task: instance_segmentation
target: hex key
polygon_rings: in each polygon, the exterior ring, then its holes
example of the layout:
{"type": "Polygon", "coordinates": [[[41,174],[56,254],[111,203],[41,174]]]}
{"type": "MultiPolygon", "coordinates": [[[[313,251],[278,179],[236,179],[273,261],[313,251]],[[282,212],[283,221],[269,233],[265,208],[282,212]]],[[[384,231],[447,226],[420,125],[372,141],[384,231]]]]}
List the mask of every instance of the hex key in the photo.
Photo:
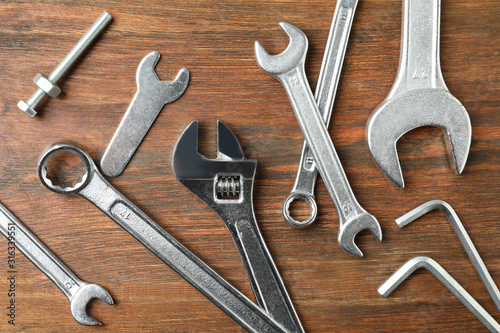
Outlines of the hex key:
{"type": "Polygon", "coordinates": [[[440,200],[431,200],[421,205],[397,219],[396,222],[400,228],[401,228],[430,211],[437,209],[443,211],[448,218],[466,252],[476,269],[498,309],[500,310],[500,292],[474,245],[458,216],[452,207],[444,201],[440,200]]]}
{"type": "Polygon", "coordinates": [[[478,302],[443,268],[434,260],[425,256],[418,256],[409,260],[387,279],[377,290],[383,297],[387,297],[410,275],[416,270],[420,268],[424,268],[428,270],[450,290],[491,332],[500,332],[500,326],[478,302]]]}

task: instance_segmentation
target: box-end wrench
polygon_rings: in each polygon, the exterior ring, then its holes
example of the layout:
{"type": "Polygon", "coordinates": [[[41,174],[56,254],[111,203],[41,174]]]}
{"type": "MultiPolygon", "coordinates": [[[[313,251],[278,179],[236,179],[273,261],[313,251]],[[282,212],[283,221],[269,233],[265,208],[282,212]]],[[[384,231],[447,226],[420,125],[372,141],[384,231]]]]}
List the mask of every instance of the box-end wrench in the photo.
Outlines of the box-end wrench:
{"type": "MultiPolygon", "coordinates": [[[[328,38],[315,92],[315,100],[326,126],[329,124],[334,103],[337,88],[351,28],[358,0],[338,0],[336,6],[328,38]]],[[[294,187],[289,195],[284,201],[282,211],[285,221],[295,227],[304,227],[312,224],[315,220],[317,212],[317,206],[315,200],[314,192],[318,171],[312,154],[306,142],[304,142],[299,168],[294,187]],[[292,202],[299,199],[304,199],[310,204],[310,216],[304,221],[295,220],[291,215],[289,209],[292,202]]]]}
{"type": "MultiPolygon", "coordinates": [[[[57,193],[75,193],[91,202],[176,272],[217,306],[236,322],[248,331],[257,333],[272,332],[287,332],[279,324],[262,309],[231,285],[168,233],[154,222],[113,187],[98,170],[90,156],[80,149],[66,144],[56,144],[51,146],[41,155],[38,166],[38,172],[41,182],[49,189],[57,193]],[[47,166],[53,156],[59,152],[71,152],[77,155],[84,163],[85,169],[81,179],[71,187],[61,187],[50,179],[47,173],[47,166]]],[[[62,163],[61,159],[57,159],[58,163],[62,163]]]]}
{"type": "Polygon", "coordinates": [[[449,159],[454,167],[456,173],[460,174],[464,169],[469,152],[471,141],[471,122],[468,112],[460,102],[449,92],[442,75],[439,58],[440,22],[440,0],[404,0],[401,49],[398,72],[396,79],[388,95],[375,109],[369,117],[366,127],[366,139],[371,156],[385,176],[400,188],[404,188],[404,181],[398,157],[396,145],[400,137],[413,129],[424,126],[436,126],[442,128],[449,154],[449,159]]]}
{"type": "Polygon", "coordinates": [[[285,51],[278,55],[270,56],[259,43],[255,41],[255,50],[257,61],[262,70],[279,80],[285,88],[302,131],[316,163],[322,178],[337,209],[339,217],[339,226],[338,241],[341,248],[350,254],[361,257],[363,254],[354,241],[355,236],[362,230],[367,229],[381,242],[382,236],[382,231],[376,218],[361,207],[353,193],[332,142],[327,129],[316,104],[305,74],[305,59],[308,47],[308,40],[304,33],[296,27],[286,22],[281,22],[280,25],[290,38],[290,42],[285,51]]]}
{"type": "Polygon", "coordinates": [[[490,314],[444,269],[444,268],[431,258],[424,256],[418,256],[409,260],[388,278],[383,284],[379,286],[378,291],[383,297],[387,297],[405,280],[416,270],[420,268],[425,268],[435,276],[439,280],[461,301],[463,305],[467,307],[491,332],[496,333],[500,332],[500,326],[490,314]]]}
{"type": "Polygon", "coordinates": [[[233,133],[222,122],[218,121],[218,132],[217,159],[209,159],[198,153],[198,122],[194,121],[185,130],[180,137],[175,147],[173,155],[173,165],[174,173],[181,183],[202,200],[219,215],[226,225],[234,240],[243,262],[258,304],[263,308],[289,332],[304,332],[298,316],[258,227],[253,208],[253,187],[256,171],[257,161],[245,159],[239,143],[233,133]]]}
{"type": "Polygon", "coordinates": [[[81,280],[71,271],[39,240],[17,219],[4,206],[0,204],[0,230],[5,237],[11,242],[31,261],[45,274],[50,278],[69,300],[72,315],[77,322],[83,325],[94,326],[101,325],[98,321],[91,317],[86,312],[87,306],[92,299],[99,299],[112,306],[113,302],[111,297],[104,288],[96,284],[90,284],[81,280]]]}
{"type": "Polygon", "coordinates": [[[189,72],[186,68],[182,68],[178,73],[174,81],[161,81],[155,71],[155,67],[160,58],[160,53],[153,51],[143,58],[138,67],[136,75],[137,91],[123,118],[102,158],[100,165],[103,173],[109,177],[115,177],[121,174],[137,149],[165,104],[170,103],[176,100],[183,94],[187,87],[189,80],[189,72]]]}

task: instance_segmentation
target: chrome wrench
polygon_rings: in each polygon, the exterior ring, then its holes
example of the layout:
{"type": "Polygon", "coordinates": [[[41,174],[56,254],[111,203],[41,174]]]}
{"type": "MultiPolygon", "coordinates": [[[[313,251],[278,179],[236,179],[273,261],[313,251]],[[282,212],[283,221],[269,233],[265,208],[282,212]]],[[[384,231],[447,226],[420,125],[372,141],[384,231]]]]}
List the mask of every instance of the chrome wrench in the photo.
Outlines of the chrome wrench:
{"type": "Polygon", "coordinates": [[[38,166],[38,172],[41,182],[49,189],[57,193],[75,193],[91,202],[176,272],[217,306],[236,322],[248,331],[257,333],[266,332],[287,332],[280,325],[263,310],[231,285],[135,206],[112,186],[98,170],[90,156],[80,149],[66,144],[55,144],[50,147],[42,154],[38,166]],[[75,153],[83,162],[85,166],[85,171],[80,180],[71,187],[63,188],[53,183],[47,174],[47,164],[56,153],[65,151],[75,153]]]}
{"type": "Polygon", "coordinates": [[[316,104],[307,80],[304,67],[308,44],[307,38],[301,30],[285,21],[279,24],[291,39],[286,51],[278,55],[272,56],[266,52],[259,42],[255,41],[255,50],[257,61],[262,70],[278,79],[285,88],[306,141],[313,155],[319,171],[339,214],[339,226],[338,241],[341,248],[350,254],[360,257],[364,255],[354,242],[355,237],[361,230],[368,229],[380,242],[382,238],[381,228],[376,218],[361,207],[353,193],[332,142],[327,129],[316,104]]]}
{"type": "Polygon", "coordinates": [[[138,67],[136,77],[137,87],[137,91],[123,118],[101,160],[101,168],[103,173],[109,177],[115,177],[121,174],[137,149],[165,104],[173,102],[181,96],[187,87],[189,80],[189,71],[185,68],[181,69],[174,81],[160,81],[154,69],[160,57],[159,52],[153,51],[143,58],[138,67]]]}
{"type": "Polygon", "coordinates": [[[59,289],[65,294],[69,301],[72,315],[77,322],[83,325],[94,326],[101,325],[98,321],[86,314],[86,310],[87,306],[92,299],[99,299],[111,305],[113,304],[112,298],[104,288],[96,284],[90,284],[81,280],[68,268],[48,249],[18,220],[0,203],[0,230],[5,237],[11,242],[37,267],[54,282],[59,289]]]}
{"type": "MultiPolygon", "coordinates": [[[[329,124],[334,103],[337,88],[351,28],[358,0],[338,0],[336,6],[326,46],[321,68],[315,93],[315,100],[326,126],[329,124]]],[[[304,227],[312,224],[315,220],[317,212],[317,206],[315,201],[314,190],[318,172],[313,156],[306,142],[304,142],[298,173],[292,191],[284,201],[282,211],[285,221],[295,227],[304,227]],[[310,204],[310,215],[308,219],[304,221],[295,220],[291,215],[289,209],[291,203],[299,199],[304,199],[310,204]]]]}

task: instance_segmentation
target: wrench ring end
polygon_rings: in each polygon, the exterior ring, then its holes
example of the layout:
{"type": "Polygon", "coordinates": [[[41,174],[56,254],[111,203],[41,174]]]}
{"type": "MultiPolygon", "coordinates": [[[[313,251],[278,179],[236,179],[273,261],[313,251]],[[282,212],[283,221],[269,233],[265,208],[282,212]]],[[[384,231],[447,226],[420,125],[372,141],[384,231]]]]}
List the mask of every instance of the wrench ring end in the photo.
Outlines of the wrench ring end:
{"type": "Polygon", "coordinates": [[[315,221],[317,214],[317,205],[315,201],[314,196],[308,193],[296,192],[292,192],[285,200],[283,204],[282,213],[284,218],[287,223],[294,227],[302,228],[311,225],[315,221]],[[289,209],[292,202],[299,199],[305,199],[308,203],[310,207],[311,211],[310,215],[307,220],[303,221],[299,221],[294,219],[291,215],[289,209]]]}

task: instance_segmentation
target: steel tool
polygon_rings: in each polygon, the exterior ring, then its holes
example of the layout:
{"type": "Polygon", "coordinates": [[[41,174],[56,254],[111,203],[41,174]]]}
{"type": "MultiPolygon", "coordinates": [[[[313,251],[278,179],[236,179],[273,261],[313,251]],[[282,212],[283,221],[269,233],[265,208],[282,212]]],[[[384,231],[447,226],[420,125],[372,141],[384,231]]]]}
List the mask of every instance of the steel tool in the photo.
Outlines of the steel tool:
{"type": "Polygon", "coordinates": [[[165,104],[170,103],[176,100],[183,94],[187,87],[189,80],[189,71],[185,68],[181,69],[174,81],[160,81],[155,71],[155,67],[160,58],[160,54],[155,51],[148,54],[140,63],[137,70],[136,79],[138,89],[121,122],[102,158],[100,165],[103,173],[109,177],[115,177],[121,174],[130,160],[165,104]]]}
{"type": "Polygon", "coordinates": [[[311,151],[318,169],[337,209],[339,216],[339,226],[338,241],[341,248],[345,251],[356,256],[364,256],[354,241],[355,236],[362,230],[367,229],[381,242],[382,236],[381,228],[376,218],[363,209],[357,201],[353,193],[332,142],[327,129],[316,104],[307,80],[304,67],[308,44],[307,38],[301,30],[287,22],[281,22],[280,25],[290,38],[290,42],[286,50],[282,54],[271,56],[266,52],[259,42],[255,42],[255,51],[258,64],[264,71],[278,79],[283,85],[288,94],[296,116],[307,143],[311,151]]]}
{"type": "Polygon", "coordinates": [[[51,190],[57,193],[75,193],[91,202],[176,272],[217,306],[236,322],[248,331],[257,333],[268,332],[287,332],[281,326],[263,310],[231,285],[135,206],[112,186],[98,170],[91,158],[81,149],[65,144],[56,144],[51,146],[42,154],[38,166],[38,173],[42,183],[51,190]],[[85,171],[81,178],[71,187],[64,188],[54,183],[47,174],[47,164],[56,153],[68,151],[78,155],[85,165],[85,171]]]}
{"type": "Polygon", "coordinates": [[[425,256],[418,256],[409,260],[394,273],[378,288],[378,292],[384,297],[388,296],[405,280],[416,270],[420,268],[424,268],[428,270],[450,290],[491,332],[500,333],[500,325],[491,316],[451,275],[434,260],[425,256]]]}
{"type": "Polygon", "coordinates": [[[96,37],[98,36],[111,20],[112,18],[107,12],[103,12],[98,19],[81,38],[78,42],[51,73],[48,78],[39,73],[34,77],[33,81],[38,87],[35,93],[25,102],[22,100],[18,102],[18,108],[31,117],[33,117],[38,113],[34,110],[37,106],[47,94],[51,97],[55,98],[60,94],[61,90],[56,84],[59,80],[69,69],[89,46],[96,37]]]}
{"type": "Polygon", "coordinates": [[[500,292],[474,245],[458,216],[452,207],[447,203],[441,200],[432,200],[421,205],[397,219],[396,222],[400,228],[405,226],[420,217],[426,213],[436,209],[443,211],[448,218],[459,239],[481,278],[494,302],[500,310],[500,292]]]}
{"type": "MultiPolygon", "coordinates": [[[[338,0],[336,6],[335,11],[326,46],[322,64],[315,93],[315,100],[326,126],[329,124],[334,102],[342,66],[351,28],[358,0],[338,0]]],[[[285,221],[291,225],[297,227],[304,227],[310,225],[315,221],[317,210],[314,193],[314,189],[318,172],[314,158],[305,141],[300,161],[299,168],[294,187],[288,197],[284,201],[282,210],[285,221]],[[295,220],[290,214],[289,209],[291,203],[299,199],[305,199],[310,205],[310,217],[304,221],[295,220]]]]}
{"type": "Polygon", "coordinates": [[[401,136],[413,129],[424,126],[436,126],[442,128],[449,153],[453,163],[456,173],[461,173],[465,166],[471,142],[471,124],[469,116],[465,108],[449,91],[444,81],[440,67],[439,54],[440,26],[440,0],[404,0],[401,51],[399,67],[397,77],[388,95],[382,103],[377,106],[369,118],[366,127],[366,140],[372,157],[385,176],[402,189],[405,185],[397,153],[396,144],[401,136]]]}
{"type": "Polygon", "coordinates": [[[236,244],[248,274],[250,282],[259,305],[263,308],[289,332],[304,332],[300,322],[277,269],[261,235],[254,214],[252,197],[256,166],[256,160],[246,160],[235,136],[222,122],[218,121],[218,156],[216,160],[208,159],[197,152],[198,142],[198,122],[194,121],[188,126],[179,139],[174,150],[173,159],[173,169],[179,181],[215,211],[223,220],[230,232],[236,244]]]}
{"type": "Polygon", "coordinates": [[[92,299],[99,299],[111,305],[113,304],[112,298],[104,288],[96,284],[90,284],[81,280],[67,267],[48,249],[18,220],[0,203],[0,230],[5,237],[11,242],[31,261],[45,274],[46,274],[67,297],[70,303],[71,312],[75,320],[80,324],[92,326],[101,325],[98,321],[88,315],[85,310],[92,299]]]}

